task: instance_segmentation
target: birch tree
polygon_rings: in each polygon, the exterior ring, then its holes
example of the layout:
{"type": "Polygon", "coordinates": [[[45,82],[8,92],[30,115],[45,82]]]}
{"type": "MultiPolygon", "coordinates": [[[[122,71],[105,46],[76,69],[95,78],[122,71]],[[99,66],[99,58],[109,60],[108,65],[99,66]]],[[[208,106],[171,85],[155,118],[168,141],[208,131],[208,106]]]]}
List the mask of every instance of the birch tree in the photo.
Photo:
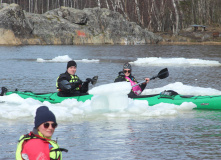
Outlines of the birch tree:
{"type": "Polygon", "coordinates": [[[109,7],[108,0],[106,0],[106,3],[107,9],[111,9],[109,7]]]}
{"type": "Polygon", "coordinates": [[[35,6],[34,13],[38,13],[38,0],[35,0],[35,6]]]}
{"type": "Polygon", "coordinates": [[[47,11],[49,11],[49,9],[50,3],[49,5],[50,1],[51,0],[47,0],[47,11]]]}
{"type": "Polygon", "coordinates": [[[139,24],[141,24],[141,17],[140,13],[139,4],[137,0],[135,0],[135,6],[138,19],[139,24]]]}
{"type": "Polygon", "coordinates": [[[172,28],[175,29],[173,32],[176,36],[178,34],[179,24],[179,16],[176,4],[175,0],[172,0],[172,3],[174,7],[175,13],[175,18],[176,16],[175,20],[176,19],[175,23],[175,27],[172,28]]]}
{"type": "Polygon", "coordinates": [[[100,0],[97,0],[97,4],[100,9],[101,7],[101,5],[100,0]]]}
{"type": "Polygon", "coordinates": [[[29,0],[29,10],[28,8],[29,12],[31,12],[30,7],[31,9],[31,0],[29,0]]]}

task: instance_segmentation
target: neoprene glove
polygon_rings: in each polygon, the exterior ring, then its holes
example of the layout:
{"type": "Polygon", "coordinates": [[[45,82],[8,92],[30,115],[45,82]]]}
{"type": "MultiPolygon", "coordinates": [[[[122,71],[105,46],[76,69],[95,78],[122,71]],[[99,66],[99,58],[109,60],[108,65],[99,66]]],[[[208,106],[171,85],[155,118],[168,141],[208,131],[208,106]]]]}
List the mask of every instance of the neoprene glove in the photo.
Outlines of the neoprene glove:
{"type": "Polygon", "coordinates": [[[92,81],[92,79],[91,78],[87,78],[86,81],[88,83],[92,81]]]}

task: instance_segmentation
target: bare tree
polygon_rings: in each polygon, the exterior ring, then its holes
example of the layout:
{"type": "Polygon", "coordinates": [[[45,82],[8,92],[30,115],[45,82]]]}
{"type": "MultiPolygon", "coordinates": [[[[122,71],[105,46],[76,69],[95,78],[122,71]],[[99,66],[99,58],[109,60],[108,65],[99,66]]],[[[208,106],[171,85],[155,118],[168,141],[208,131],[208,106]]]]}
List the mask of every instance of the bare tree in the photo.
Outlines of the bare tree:
{"type": "Polygon", "coordinates": [[[175,27],[172,28],[175,29],[173,32],[176,36],[178,34],[179,24],[179,16],[176,4],[175,0],[172,0],[172,3],[174,7],[176,20],[175,23],[175,27]]]}
{"type": "Polygon", "coordinates": [[[135,0],[135,5],[137,6],[135,6],[138,19],[139,24],[141,24],[141,17],[140,13],[139,4],[137,0],[135,0]]]}
{"type": "Polygon", "coordinates": [[[108,0],[106,0],[106,3],[107,9],[111,9],[109,7],[108,0]]]}
{"type": "Polygon", "coordinates": [[[127,20],[135,22],[139,24],[143,27],[147,28],[152,31],[158,31],[173,30],[173,34],[177,34],[179,30],[192,24],[201,24],[205,25],[214,24],[221,24],[221,12],[220,8],[221,4],[221,0],[0,0],[0,3],[15,3],[19,4],[22,8],[28,12],[37,13],[43,13],[52,9],[59,8],[61,6],[65,6],[80,9],[97,7],[102,8],[107,8],[111,10],[116,11],[122,14],[127,20]]]}
{"type": "Polygon", "coordinates": [[[97,4],[100,9],[101,7],[101,5],[100,0],[97,0],[97,4]]]}
{"type": "Polygon", "coordinates": [[[49,11],[50,1],[51,0],[47,0],[47,11],[49,11]]]}
{"type": "Polygon", "coordinates": [[[38,13],[38,0],[35,0],[35,6],[34,13],[38,13]]]}

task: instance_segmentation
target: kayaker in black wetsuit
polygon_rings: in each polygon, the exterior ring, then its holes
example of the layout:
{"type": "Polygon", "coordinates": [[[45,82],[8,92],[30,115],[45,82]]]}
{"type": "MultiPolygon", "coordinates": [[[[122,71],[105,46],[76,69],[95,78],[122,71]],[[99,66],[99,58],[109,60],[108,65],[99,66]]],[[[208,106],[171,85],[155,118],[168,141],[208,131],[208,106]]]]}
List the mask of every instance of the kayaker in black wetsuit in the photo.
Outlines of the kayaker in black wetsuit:
{"type": "MultiPolygon", "coordinates": [[[[118,76],[115,80],[114,82],[120,82],[125,81],[130,82],[132,86],[138,83],[134,76],[132,76],[131,71],[132,73],[132,68],[130,64],[129,63],[125,63],[123,66],[123,71],[120,71],[118,76]]],[[[136,97],[136,96],[141,94],[141,92],[145,89],[146,85],[149,81],[150,80],[149,78],[145,78],[146,82],[136,86],[137,87],[133,87],[131,91],[128,95],[128,96],[132,98],[132,97],[136,97]]]]}
{"type": "Polygon", "coordinates": [[[60,75],[57,80],[56,86],[59,92],[58,91],[58,96],[65,97],[67,97],[79,95],[83,95],[87,94],[88,88],[88,84],[93,80],[89,78],[87,78],[85,82],[81,82],[83,81],[76,75],[75,74],[77,69],[77,65],[75,61],[72,60],[67,63],[67,69],[65,73],[60,74],[60,75]]]}

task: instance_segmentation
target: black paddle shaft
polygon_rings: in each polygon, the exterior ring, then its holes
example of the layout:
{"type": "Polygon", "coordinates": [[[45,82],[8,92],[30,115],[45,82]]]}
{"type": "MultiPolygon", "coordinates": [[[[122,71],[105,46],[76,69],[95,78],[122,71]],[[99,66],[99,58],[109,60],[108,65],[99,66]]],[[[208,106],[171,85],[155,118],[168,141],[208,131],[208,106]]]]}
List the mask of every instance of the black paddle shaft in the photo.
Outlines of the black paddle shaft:
{"type": "MultiPolygon", "coordinates": [[[[163,69],[159,72],[157,76],[153,76],[153,77],[149,79],[152,80],[154,79],[157,78],[163,79],[168,77],[169,75],[168,69],[166,68],[163,69]]],[[[139,83],[132,86],[133,87],[134,87],[143,83],[147,81],[143,81],[139,83]]]]}

